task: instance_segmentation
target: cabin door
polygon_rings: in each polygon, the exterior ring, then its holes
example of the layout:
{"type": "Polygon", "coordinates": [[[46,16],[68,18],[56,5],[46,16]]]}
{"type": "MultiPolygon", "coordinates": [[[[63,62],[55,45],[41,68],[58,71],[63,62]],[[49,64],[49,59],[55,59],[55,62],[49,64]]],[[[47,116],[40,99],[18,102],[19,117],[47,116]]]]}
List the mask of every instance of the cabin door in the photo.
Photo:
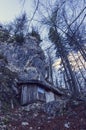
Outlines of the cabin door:
{"type": "Polygon", "coordinates": [[[22,86],[21,97],[21,105],[24,105],[28,103],[28,87],[26,86],[22,86]]]}

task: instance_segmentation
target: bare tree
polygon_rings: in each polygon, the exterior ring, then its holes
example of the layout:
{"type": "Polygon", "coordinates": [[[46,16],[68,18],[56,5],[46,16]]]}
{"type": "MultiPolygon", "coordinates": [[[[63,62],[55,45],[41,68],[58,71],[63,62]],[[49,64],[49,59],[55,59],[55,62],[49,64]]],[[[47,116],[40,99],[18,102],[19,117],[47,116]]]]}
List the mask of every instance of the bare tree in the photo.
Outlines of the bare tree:
{"type": "MultiPolygon", "coordinates": [[[[43,16],[42,23],[42,24],[46,24],[48,26],[49,30],[49,37],[51,41],[55,44],[60,57],[62,61],[62,62],[65,72],[68,84],[69,84],[69,87],[73,95],[78,96],[80,87],[80,85],[78,81],[78,76],[77,78],[74,72],[75,72],[72,67],[72,66],[68,57],[70,52],[74,50],[76,51],[76,53],[79,51],[83,57],[84,60],[86,60],[86,53],[85,46],[84,48],[81,44],[82,40],[82,35],[83,35],[79,28],[81,28],[84,24],[83,22],[85,18],[84,12],[86,9],[86,7],[81,8],[79,13],[77,14],[75,14],[74,9],[73,12],[74,17],[71,23],[69,20],[67,14],[68,14],[66,8],[65,10],[66,2],[67,1],[59,1],[60,4],[58,4],[58,0],[57,0],[54,5],[53,7],[46,7],[45,3],[42,3],[41,6],[48,12],[44,15],[45,14],[41,14],[42,18],[43,16]],[[77,21],[82,18],[83,19],[79,22],[77,21]],[[51,9],[51,13],[50,11],[49,9],[51,9]],[[69,38],[70,40],[70,41],[68,40],[69,38]]],[[[71,7],[71,4],[73,9],[75,8],[73,4],[74,4],[73,2],[72,4],[70,0],[69,4],[71,7]]],[[[82,73],[80,69],[78,70],[82,73]]],[[[75,61],[76,59],[74,55],[75,61]]],[[[41,12],[43,11],[42,9],[41,12]]]]}

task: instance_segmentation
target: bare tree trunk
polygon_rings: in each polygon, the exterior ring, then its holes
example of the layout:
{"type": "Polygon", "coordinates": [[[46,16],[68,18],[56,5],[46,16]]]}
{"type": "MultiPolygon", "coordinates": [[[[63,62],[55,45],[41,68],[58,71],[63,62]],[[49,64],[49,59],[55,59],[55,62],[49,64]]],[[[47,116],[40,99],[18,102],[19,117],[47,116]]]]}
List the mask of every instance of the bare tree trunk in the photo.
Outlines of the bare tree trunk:
{"type": "Polygon", "coordinates": [[[55,35],[55,42],[54,40],[55,46],[56,44],[58,49],[62,62],[63,66],[65,70],[66,75],[69,81],[70,82],[68,82],[73,95],[73,96],[77,97],[75,96],[78,96],[79,93],[77,83],[74,75],[72,69],[68,58],[67,53],[62,43],[61,44],[61,40],[58,36],[58,33],[56,27],[54,31],[55,31],[55,33],[56,37],[55,35]]]}
{"type": "Polygon", "coordinates": [[[53,74],[52,67],[52,63],[49,51],[48,49],[47,51],[49,63],[49,72],[48,77],[49,83],[50,81],[53,85],[54,84],[53,81],[53,74]]]}

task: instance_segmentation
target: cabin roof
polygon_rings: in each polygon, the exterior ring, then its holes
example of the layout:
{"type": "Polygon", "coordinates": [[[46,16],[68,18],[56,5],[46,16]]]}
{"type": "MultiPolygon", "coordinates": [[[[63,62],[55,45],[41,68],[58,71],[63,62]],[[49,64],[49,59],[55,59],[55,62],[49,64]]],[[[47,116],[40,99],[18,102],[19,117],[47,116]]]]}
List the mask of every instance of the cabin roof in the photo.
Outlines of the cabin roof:
{"type": "Polygon", "coordinates": [[[29,87],[30,84],[37,85],[42,88],[48,91],[50,91],[56,94],[57,95],[62,96],[63,94],[61,91],[52,84],[51,84],[45,80],[45,79],[41,73],[37,71],[38,70],[34,67],[29,67],[28,72],[22,71],[24,72],[19,73],[17,85],[18,83],[18,86],[27,85],[29,87]]]}
{"type": "Polygon", "coordinates": [[[20,81],[17,83],[19,86],[26,85],[29,87],[29,85],[37,85],[42,88],[46,90],[46,91],[50,91],[59,96],[61,96],[65,94],[63,93],[57,88],[53,85],[52,85],[45,81],[33,80],[29,80],[26,82],[22,81],[24,82],[20,81]]]}

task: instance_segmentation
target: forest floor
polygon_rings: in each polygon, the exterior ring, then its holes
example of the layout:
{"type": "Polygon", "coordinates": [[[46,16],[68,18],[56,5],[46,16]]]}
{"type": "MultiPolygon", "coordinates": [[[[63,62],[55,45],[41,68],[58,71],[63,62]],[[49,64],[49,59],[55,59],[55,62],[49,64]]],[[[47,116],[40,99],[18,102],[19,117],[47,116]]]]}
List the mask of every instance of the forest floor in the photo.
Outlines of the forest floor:
{"type": "Polygon", "coordinates": [[[46,113],[41,110],[33,110],[27,111],[23,110],[19,107],[20,108],[14,108],[16,109],[9,110],[5,112],[0,112],[0,130],[86,130],[86,102],[81,102],[77,104],[69,103],[67,105],[68,109],[58,115],[52,116],[50,116],[46,113]]]}

